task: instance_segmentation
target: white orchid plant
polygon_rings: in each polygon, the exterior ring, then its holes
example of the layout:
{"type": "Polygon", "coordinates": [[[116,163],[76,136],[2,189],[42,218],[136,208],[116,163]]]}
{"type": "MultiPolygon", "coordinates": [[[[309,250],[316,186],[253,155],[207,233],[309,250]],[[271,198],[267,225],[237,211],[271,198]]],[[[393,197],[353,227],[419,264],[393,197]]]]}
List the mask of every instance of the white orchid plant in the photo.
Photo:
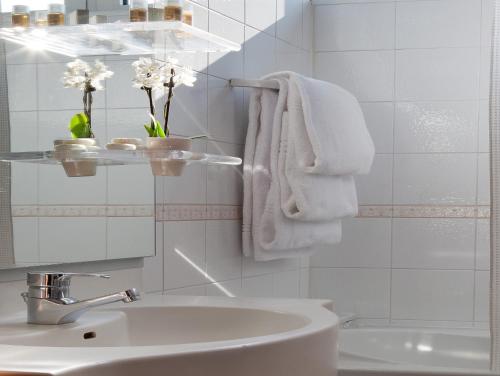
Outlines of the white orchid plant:
{"type": "Polygon", "coordinates": [[[135,77],[133,81],[133,86],[146,92],[149,102],[151,122],[150,125],[144,125],[147,132],[150,137],[170,137],[169,119],[170,110],[175,88],[182,85],[192,87],[196,79],[195,75],[192,69],[179,66],[177,60],[173,58],[168,58],[165,63],[161,63],[148,58],[141,58],[132,64],[135,70],[135,77]],[[164,124],[163,129],[160,123],[155,117],[155,108],[153,98],[153,92],[158,89],[168,88],[167,98],[163,107],[163,116],[164,124]]]}
{"type": "Polygon", "coordinates": [[[105,90],[102,82],[106,79],[111,77],[114,73],[109,70],[107,66],[98,60],[92,65],[79,59],[77,59],[67,64],[67,69],[64,74],[63,81],[65,88],[76,88],[84,92],[83,98],[84,112],[75,114],[70,121],[69,128],[73,138],[95,138],[92,128],[92,116],[93,92],[97,90],[105,90]]]}

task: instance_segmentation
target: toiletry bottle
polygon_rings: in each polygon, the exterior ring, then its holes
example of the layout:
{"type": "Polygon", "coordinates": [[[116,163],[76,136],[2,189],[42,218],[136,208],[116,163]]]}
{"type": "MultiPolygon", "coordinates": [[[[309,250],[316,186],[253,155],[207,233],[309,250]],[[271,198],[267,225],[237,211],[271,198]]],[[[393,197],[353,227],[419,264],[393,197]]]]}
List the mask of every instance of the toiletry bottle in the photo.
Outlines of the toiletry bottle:
{"type": "Polygon", "coordinates": [[[14,5],[12,8],[11,18],[12,20],[12,27],[28,27],[30,24],[30,16],[29,7],[25,5],[14,5]]]}
{"type": "Polygon", "coordinates": [[[44,27],[48,26],[48,19],[47,21],[48,14],[47,10],[37,10],[31,12],[31,21],[33,26],[38,27],[44,27]]]}
{"type": "Polygon", "coordinates": [[[164,8],[165,0],[154,0],[153,2],[148,5],[148,21],[163,21],[164,17],[164,8]]]}
{"type": "Polygon", "coordinates": [[[149,19],[147,19],[148,13],[148,1],[146,0],[131,0],[130,5],[130,22],[145,22],[149,19]]]}
{"type": "Polygon", "coordinates": [[[164,19],[167,21],[181,21],[182,19],[182,15],[183,11],[182,6],[182,0],[166,0],[164,11],[164,19]]]}
{"type": "Polygon", "coordinates": [[[48,7],[47,21],[49,26],[57,26],[64,25],[65,23],[65,6],[64,4],[56,3],[51,3],[48,7]]]}
{"type": "Polygon", "coordinates": [[[193,21],[193,7],[191,3],[189,2],[185,2],[185,4],[183,8],[182,17],[183,24],[184,23],[190,25],[192,25],[193,21]]]}

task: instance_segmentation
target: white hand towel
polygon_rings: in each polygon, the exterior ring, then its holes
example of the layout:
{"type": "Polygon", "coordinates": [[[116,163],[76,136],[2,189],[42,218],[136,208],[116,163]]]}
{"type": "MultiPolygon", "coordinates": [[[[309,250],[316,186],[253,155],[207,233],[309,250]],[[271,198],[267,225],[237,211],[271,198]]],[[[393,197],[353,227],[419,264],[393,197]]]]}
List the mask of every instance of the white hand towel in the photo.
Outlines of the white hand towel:
{"type": "MultiPolygon", "coordinates": [[[[342,176],[322,175],[306,173],[298,164],[295,144],[296,136],[294,132],[298,124],[304,124],[301,114],[295,114],[293,121],[295,127],[290,126],[291,119],[289,113],[285,112],[283,116],[281,143],[278,160],[278,177],[280,181],[281,208],[285,216],[289,218],[304,221],[327,221],[340,218],[358,215],[358,205],[356,188],[353,176],[348,175],[342,176]]],[[[289,91],[289,103],[292,95],[289,91]]]]}
{"type": "Polygon", "coordinates": [[[324,222],[301,222],[286,217],[281,209],[280,200],[280,185],[278,177],[278,160],[281,137],[283,114],[286,108],[288,85],[285,80],[280,80],[281,89],[279,94],[268,90],[263,90],[261,95],[258,91],[253,93],[250,99],[250,118],[245,151],[244,182],[243,249],[246,256],[253,255],[256,260],[266,261],[275,259],[301,256],[311,254],[314,246],[320,244],[332,244],[340,242],[341,232],[341,225],[339,220],[324,222]]]}
{"type": "Polygon", "coordinates": [[[269,75],[264,79],[284,78],[290,81],[288,104],[288,110],[290,114],[290,126],[294,134],[293,140],[295,144],[298,166],[308,173],[327,175],[345,175],[364,174],[368,173],[372,165],[375,151],[374,145],[366,126],[363,114],[358,101],[352,94],[337,85],[305,77],[292,72],[282,72],[269,75]],[[303,121],[296,122],[302,117],[303,121]]]}

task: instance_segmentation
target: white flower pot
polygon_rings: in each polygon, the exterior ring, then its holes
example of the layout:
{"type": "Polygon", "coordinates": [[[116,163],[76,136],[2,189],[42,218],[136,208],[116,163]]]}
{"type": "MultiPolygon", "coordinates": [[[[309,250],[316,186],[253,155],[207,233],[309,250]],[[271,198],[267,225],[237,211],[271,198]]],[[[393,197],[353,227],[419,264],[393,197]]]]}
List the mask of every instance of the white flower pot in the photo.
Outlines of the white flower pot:
{"type": "Polygon", "coordinates": [[[192,147],[192,140],[187,138],[177,137],[170,136],[172,137],[161,138],[151,137],[147,138],[146,147],[150,155],[150,162],[153,174],[156,176],[181,176],[187,161],[181,160],[170,160],[157,155],[155,155],[155,151],[162,151],[179,150],[190,151],[192,147]]]}
{"type": "Polygon", "coordinates": [[[91,138],[81,138],[79,139],[64,139],[54,140],[54,148],[55,152],[54,155],[61,163],[68,177],[82,177],[95,176],[97,168],[97,161],[93,159],[78,160],[78,152],[84,152],[98,149],[96,140],[91,138]]]}

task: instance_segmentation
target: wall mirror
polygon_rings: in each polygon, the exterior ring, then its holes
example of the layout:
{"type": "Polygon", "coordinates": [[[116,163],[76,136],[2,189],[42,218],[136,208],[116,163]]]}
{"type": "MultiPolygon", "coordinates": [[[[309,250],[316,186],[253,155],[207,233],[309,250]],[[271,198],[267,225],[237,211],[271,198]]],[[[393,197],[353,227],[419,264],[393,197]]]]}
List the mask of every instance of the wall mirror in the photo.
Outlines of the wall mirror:
{"type": "MultiPolygon", "coordinates": [[[[10,268],[150,256],[155,254],[155,181],[148,165],[98,167],[95,177],[68,178],[60,165],[0,162],[0,268],[10,268]]],[[[68,124],[73,114],[81,110],[81,93],[74,89],[64,89],[61,78],[70,58],[56,54],[34,53],[28,49],[8,42],[0,41],[0,152],[48,150],[53,149],[53,139],[69,138],[68,124]]],[[[126,103],[121,107],[109,99],[106,91],[97,92],[94,99],[93,122],[97,140],[102,145],[114,137],[144,137],[144,131],[137,122],[135,114],[142,110],[126,103]]],[[[1,0],[2,20],[9,18],[12,1],[1,0]]],[[[21,2],[35,9],[45,4],[39,0],[21,2]]],[[[117,12],[122,12],[119,0],[115,0],[117,12]]],[[[67,8],[74,3],[79,6],[81,2],[66,1],[67,8]]],[[[131,82],[118,82],[114,85],[131,85],[131,82]]],[[[97,57],[107,64],[106,57],[97,57]]],[[[115,62],[115,68],[121,65],[115,62]]]]}

